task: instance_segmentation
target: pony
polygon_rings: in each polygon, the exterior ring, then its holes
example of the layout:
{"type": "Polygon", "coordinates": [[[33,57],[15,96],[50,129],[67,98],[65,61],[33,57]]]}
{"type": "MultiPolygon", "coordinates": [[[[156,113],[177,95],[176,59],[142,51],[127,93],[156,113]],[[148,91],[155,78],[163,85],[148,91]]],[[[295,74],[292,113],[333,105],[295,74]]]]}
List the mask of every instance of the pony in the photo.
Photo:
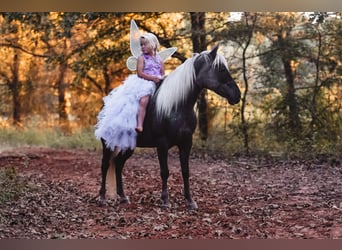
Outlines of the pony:
{"type": "MultiPolygon", "coordinates": [[[[169,208],[170,204],[167,181],[169,176],[168,161],[168,150],[175,145],[178,149],[184,188],[184,195],[188,209],[198,209],[197,204],[191,196],[189,178],[189,158],[193,142],[193,134],[197,125],[196,115],[194,109],[195,104],[202,89],[208,89],[227,99],[229,104],[233,105],[239,103],[241,96],[240,89],[229,73],[227,63],[223,56],[217,53],[218,45],[211,50],[195,54],[178,67],[164,79],[163,83],[157,88],[148,105],[145,119],[143,132],[137,136],[137,147],[153,147],[157,148],[157,154],[159,162],[161,179],[162,179],[161,196],[161,208],[169,208]]],[[[116,192],[119,198],[119,203],[129,203],[129,199],[125,194],[123,187],[122,176],[122,171],[126,162],[132,155],[135,150],[128,150],[119,152],[107,148],[102,138],[102,154],[101,173],[102,179],[98,202],[100,206],[105,204],[106,186],[106,178],[110,167],[114,168],[112,170],[116,178],[116,192]]]]}

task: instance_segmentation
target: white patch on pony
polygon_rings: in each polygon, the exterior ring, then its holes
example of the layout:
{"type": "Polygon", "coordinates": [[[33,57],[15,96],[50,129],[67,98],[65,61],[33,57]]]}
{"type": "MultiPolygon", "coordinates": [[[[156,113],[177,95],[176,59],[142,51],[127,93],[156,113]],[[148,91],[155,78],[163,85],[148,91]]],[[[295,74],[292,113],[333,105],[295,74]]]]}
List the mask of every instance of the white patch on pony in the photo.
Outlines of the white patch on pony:
{"type": "Polygon", "coordinates": [[[186,99],[193,86],[195,79],[194,62],[198,56],[203,55],[205,60],[208,64],[212,63],[212,67],[216,68],[223,64],[228,70],[227,62],[225,58],[221,55],[217,54],[214,61],[212,62],[208,51],[204,51],[199,54],[196,54],[192,57],[188,59],[182,64],[175,69],[171,74],[166,77],[159,89],[157,91],[158,93],[156,101],[156,114],[159,119],[163,117],[169,117],[173,108],[177,109],[186,99]]]}
{"type": "Polygon", "coordinates": [[[108,167],[106,178],[106,191],[109,198],[115,200],[117,199],[116,177],[116,176],[114,160],[113,159],[117,156],[119,152],[117,148],[115,148],[115,150],[111,153],[110,160],[109,169],[108,167]]]}

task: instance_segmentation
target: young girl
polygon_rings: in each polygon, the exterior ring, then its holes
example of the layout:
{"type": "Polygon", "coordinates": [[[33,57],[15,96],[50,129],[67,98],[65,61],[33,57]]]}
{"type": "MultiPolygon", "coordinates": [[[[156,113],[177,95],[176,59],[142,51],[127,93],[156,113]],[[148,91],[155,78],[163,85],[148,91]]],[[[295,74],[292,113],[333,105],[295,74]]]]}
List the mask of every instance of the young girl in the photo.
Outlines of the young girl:
{"type": "Polygon", "coordinates": [[[147,105],[150,97],[154,92],[156,88],[156,84],[160,83],[164,76],[164,70],[163,63],[160,57],[157,53],[159,46],[159,42],[156,36],[151,33],[146,33],[140,37],[140,42],[142,54],[138,57],[137,66],[137,75],[129,75],[122,85],[112,90],[104,99],[104,105],[98,116],[98,122],[95,126],[95,135],[98,139],[103,138],[107,147],[113,150],[116,148],[123,151],[130,149],[134,149],[136,145],[136,136],[143,131],[143,122],[145,117],[147,105]]]}
{"type": "MultiPolygon", "coordinates": [[[[157,50],[159,46],[159,42],[156,36],[151,33],[148,33],[140,38],[140,42],[141,48],[143,54],[138,57],[137,70],[137,76],[146,80],[152,81],[156,84],[160,83],[164,76],[164,69],[163,64],[161,59],[157,53],[157,50]]],[[[145,95],[140,98],[140,104],[138,112],[137,123],[136,131],[139,133],[143,131],[143,123],[146,112],[146,108],[149,101],[150,95],[145,95]]],[[[153,93],[156,86],[152,84],[153,86],[153,93]]]]}

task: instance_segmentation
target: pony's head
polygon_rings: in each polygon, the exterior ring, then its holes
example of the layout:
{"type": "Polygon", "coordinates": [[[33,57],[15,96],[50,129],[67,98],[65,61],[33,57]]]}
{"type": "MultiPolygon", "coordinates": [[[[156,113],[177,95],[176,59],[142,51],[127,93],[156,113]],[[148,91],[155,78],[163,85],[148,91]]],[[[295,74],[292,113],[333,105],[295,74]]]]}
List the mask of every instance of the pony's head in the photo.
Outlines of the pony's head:
{"type": "Polygon", "coordinates": [[[198,55],[194,62],[194,66],[196,78],[196,84],[201,88],[206,88],[211,90],[223,97],[227,98],[228,102],[232,105],[236,104],[240,101],[241,95],[240,89],[234,80],[231,76],[228,69],[227,63],[223,56],[217,53],[218,45],[210,51],[204,51],[198,55]]]}
{"type": "Polygon", "coordinates": [[[228,70],[227,63],[223,56],[219,55],[217,52],[218,47],[213,48],[210,52],[206,51],[195,55],[176,68],[163,82],[161,86],[157,91],[156,104],[157,117],[169,117],[172,111],[180,107],[187,102],[188,98],[196,93],[198,94],[201,89],[206,88],[215,92],[223,97],[227,98],[229,103],[233,105],[239,102],[241,93],[237,85],[231,76],[228,70]]]}

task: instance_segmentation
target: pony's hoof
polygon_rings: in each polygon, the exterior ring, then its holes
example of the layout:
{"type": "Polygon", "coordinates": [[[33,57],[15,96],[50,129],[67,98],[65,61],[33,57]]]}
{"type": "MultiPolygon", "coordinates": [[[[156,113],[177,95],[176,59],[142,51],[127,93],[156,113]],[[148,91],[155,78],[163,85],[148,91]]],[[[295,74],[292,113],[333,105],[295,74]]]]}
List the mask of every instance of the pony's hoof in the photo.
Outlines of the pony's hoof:
{"type": "Polygon", "coordinates": [[[100,207],[102,207],[106,205],[106,200],[105,199],[100,197],[97,201],[97,205],[100,207]]]}
{"type": "Polygon", "coordinates": [[[197,203],[194,201],[190,201],[192,202],[187,202],[187,208],[190,210],[197,210],[198,208],[197,203]]]}
{"type": "Polygon", "coordinates": [[[167,210],[171,208],[171,204],[168,202],[163,202],[160,206],[162,210],[167,210]]]}
{"type": "Polygon", "coordinates": [[[124,197],[120,197],[119,203],[122,204],[130,204],[130,202],[129,197],[125,196],[124,197]]]}

